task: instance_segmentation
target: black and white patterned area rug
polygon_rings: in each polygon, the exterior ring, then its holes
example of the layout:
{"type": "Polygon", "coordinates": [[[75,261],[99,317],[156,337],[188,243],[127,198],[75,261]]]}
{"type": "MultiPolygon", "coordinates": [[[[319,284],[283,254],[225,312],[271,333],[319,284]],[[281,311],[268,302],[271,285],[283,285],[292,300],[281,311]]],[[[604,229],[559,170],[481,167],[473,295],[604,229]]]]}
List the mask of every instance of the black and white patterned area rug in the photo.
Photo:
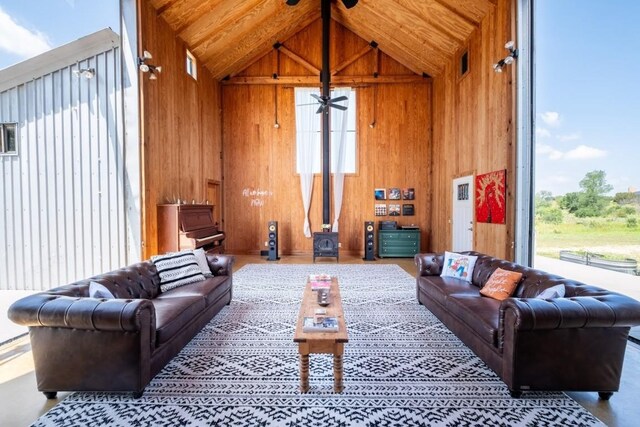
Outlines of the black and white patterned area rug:
{"type": "Polygon", "coordinates": [[[261,426],[510,426],[603,425],[600,421],[563,393],[531,392],[513,400],[503,382],[423,306],[417,304],[414,278],[396,265],[266,265],[250,264],[235,272],[233,302],[222,310],[152,381],[141,399],[133,399],[130,394],[104,393],[74,393],[39,419],[35,426],[261,426]],[[344,393],[333,394],[332,358],[328,355],[311,355],[310,393],[299,393],[299,364],[297,348],[292,339],[306,276],[311,273],[326,273],[338,276],[349,335],[344,357],[344,393]]]}

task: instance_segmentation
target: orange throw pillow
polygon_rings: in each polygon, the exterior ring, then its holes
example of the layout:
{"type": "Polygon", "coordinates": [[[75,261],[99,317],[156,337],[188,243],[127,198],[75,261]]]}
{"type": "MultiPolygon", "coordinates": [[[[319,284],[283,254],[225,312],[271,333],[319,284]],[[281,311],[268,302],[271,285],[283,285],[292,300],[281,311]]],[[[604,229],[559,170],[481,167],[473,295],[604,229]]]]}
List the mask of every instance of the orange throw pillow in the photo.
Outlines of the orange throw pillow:
{"type": "Polygon", "coordinates": [[[483,295],[501,301],[511,296],[514,292],[519,282],[522,277],[522,273],[497,268],[492,274],[486,284],[479,292],[483,295]]]}

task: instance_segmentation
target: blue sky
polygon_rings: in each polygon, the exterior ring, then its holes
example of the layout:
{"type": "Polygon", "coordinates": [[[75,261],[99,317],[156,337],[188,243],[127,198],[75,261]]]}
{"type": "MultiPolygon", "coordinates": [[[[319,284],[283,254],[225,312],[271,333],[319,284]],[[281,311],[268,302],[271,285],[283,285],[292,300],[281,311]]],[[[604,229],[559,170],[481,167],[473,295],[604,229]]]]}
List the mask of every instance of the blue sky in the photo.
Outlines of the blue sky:
{"type": "Polygon", "coordinates": [[[47,50],[70,42],[104,28],[110,27],[119,34],[119,0],[0,0],[0,69],[9,66],[47,50]]]}
{"type": "MultiPolygon", "coordinates": [[[[640,190],[640,77],[640,31],[636,22],[640,16],[640,0],[620,0],[609,2],[598,0],[536,0],[536,116],[537,120],[536,191],[547,190],[556,195],[579,190],[579,182],[587,172],[598,169],[604,170],[616,193],[632,186],[640,190]]],[[[108,26],[118,33],[118,0],[0,0],[0,69],[108,26]]]]}
{"type": "Polygon", "coordinates": [[[640,191],[640,84],[637,79],[640,74],[640,30],[637,22],[640,17],[640,1],[634,0],[603,1],[599,0],[536,0],[536,100],[537,120],[536,191],[547,190],[556,195],[579,190],[579,182],[587,172],[600,169],[606,171],[607,181],[614,186],[614,192],[626,191],[631,185],[640,191]]]}

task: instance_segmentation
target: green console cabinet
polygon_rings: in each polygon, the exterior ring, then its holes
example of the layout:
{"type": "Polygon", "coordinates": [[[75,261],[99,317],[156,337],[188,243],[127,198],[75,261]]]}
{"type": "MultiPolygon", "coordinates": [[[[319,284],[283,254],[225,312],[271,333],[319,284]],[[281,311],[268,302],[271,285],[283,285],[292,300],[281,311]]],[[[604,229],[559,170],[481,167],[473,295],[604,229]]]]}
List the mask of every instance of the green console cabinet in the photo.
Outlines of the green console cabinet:
{"type": "Polygon", "coordinates": [[[420,252],[420,230],[416,229],[407,230],[400,229],[396,230],[378,230],[378,255],[380,258],[389,257],[412,257],[420,252]]]}

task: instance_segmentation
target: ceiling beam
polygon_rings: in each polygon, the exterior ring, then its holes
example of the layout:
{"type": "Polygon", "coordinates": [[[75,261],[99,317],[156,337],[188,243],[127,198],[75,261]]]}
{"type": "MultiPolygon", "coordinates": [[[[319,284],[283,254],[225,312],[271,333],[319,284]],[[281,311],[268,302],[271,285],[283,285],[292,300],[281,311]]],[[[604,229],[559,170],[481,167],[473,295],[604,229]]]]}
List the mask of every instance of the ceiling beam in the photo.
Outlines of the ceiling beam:
{"type": "MultiPolygon", "coordinates": [[[[338,76],[332,77],[331,85],[334,87],[347,85],[352,86],[358,86],[376,84],[419,84],[428,83],[432,81],[430,77],[424,77],[416,75],[380,76],[376,77],[370,76],[338,76]]],[[[320,87],[321,83],[317,76],[279,76],[276,78],[269,76],[247,77],[237,76],[222,81],[222,85],[294,85],[320,87]]]]}
{"type": "Polygon", "coordinates": [[[316,67],[297,54],[292,51],[282,44],[280,43],[276,43],[275,48],[306,69],[311,72],[315,75],[320,75],[321,70],[316,67]]]}
{"type": "Polygon", "coordinates": [[[330,71],[332,77],[362,57],[367,54],[372,50],[377,49],[370,44],[361,49],[361,50],[352,56],[336,66],[330,71]]]}

